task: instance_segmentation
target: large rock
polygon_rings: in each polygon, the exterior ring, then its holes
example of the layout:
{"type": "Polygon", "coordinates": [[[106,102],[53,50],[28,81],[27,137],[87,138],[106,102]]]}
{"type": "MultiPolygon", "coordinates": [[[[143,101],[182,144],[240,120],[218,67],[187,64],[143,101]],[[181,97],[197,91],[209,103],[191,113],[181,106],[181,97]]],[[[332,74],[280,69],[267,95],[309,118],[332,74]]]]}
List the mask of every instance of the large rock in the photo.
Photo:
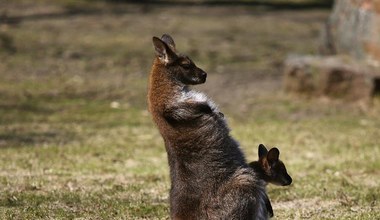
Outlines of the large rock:
{"type": "Polygon", "coordinates": [[[323,96],[339,98],[349,101],[361,101],[368,102],[374,94],[379,92],[380,88],[380,73],[374,68],[364,63],[356,61],[350,57],[328,56],[289,56],[285,62],[285,70],[284,87],[287,92],[296,93],[301,93],[313,96],[323,96]]]}
{"type": "Polygon", "coordinates": [[[284,86],[286,91],[291,92],[316,96],[323,96],[339,98],[349,101],[363,101],[368,102],[374,94],[380,93],[380,0],[336,0],[334,6],[333,10],[325,27],[322,31],[321,50],[321,54],[329,56],[293,56],[288,58],[285,62],[285,71],[284,86]]]}

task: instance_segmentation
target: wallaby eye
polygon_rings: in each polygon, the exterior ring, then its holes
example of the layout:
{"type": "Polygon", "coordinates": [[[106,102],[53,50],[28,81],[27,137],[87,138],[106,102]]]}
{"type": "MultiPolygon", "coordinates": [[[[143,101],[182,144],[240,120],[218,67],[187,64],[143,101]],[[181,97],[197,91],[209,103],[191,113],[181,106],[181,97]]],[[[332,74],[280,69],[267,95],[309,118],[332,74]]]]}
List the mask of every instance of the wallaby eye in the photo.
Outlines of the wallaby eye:
{"type": "Polygon", "coordinates": [[[183,67],[184,69],[188,69],[192,66],[191,65],[187,63],[183,63],[182,65],[181,63],[181,67],[183,67]]]}

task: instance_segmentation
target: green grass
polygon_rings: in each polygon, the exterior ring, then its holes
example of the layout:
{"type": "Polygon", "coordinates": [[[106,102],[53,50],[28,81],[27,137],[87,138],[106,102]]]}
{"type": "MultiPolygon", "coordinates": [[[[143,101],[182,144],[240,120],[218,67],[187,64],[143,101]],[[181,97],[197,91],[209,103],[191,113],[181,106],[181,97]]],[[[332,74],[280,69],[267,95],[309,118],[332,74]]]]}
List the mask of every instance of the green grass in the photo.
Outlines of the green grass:
{"type": "Polygon", "coordinates": [[[279,147],[282,159],[294,181],[290,187],[267,186],[277,219],[375,219],[380,217],[379,155],[380,147],[380,102],[377,96],[371,106],[357,106],[323,98],[309,99],[283,94],[281,87],[282,62],[288,53],[316,53],[318,32],[328,15],[328,11],[319,9],[306,11],[267,11],[253,7],[195,6],[189,7],[171,6],[159,7],[123,4],[108,4],[98,1],[90,6],[98,13],[67,14],[68,6],[79,8],[90,5],[85,0],[78,5],[73,1],[18,1],[5,5],[8,16],[26,16],[17,24],[0,24],[0,35],[6,38],[0,45],[0,219],[168,219],[168,202],[169,180],[166,154],[161,137],[146,109],[147,78],[154,53],[150,38],[167,32],[174,36],[179,50],[190,55],[197,64],[209,73],[208,82],[199,88],[205,91],[218,103],[225,114],[235,138],[240,142],[248,160],[257,160],[257,144],[279,147]],[[43,17],[44,13],[57,14],[51,17],[43,17]]]}

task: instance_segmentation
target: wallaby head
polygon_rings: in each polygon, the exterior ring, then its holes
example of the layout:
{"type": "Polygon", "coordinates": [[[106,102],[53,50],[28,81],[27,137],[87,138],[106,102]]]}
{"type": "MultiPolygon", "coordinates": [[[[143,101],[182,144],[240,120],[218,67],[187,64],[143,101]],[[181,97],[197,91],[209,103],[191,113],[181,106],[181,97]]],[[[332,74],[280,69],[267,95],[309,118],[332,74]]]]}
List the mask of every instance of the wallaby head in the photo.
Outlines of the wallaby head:
{"type": "Polygon", "coordinates": [[[284,164],[279,158],[280,151],[276,148],[272,148],[268,151],[264,145],[260,144],[258,148],[259,164],[262,169],[263,173],[262,174],[264,179],[267,183],[271,183],[277,185],[286,186],[291,184],[292,183],[292,179],[287,172],[286,168],[284,164]]]}
{"type": "Polygon", "coordinates": [[[164,67],[167,75],[172,79],[184,85],[192,85],[201,84],[205,82],[208,74],[201,69],[197,67],[194,63],[188,56],[177,53],[176,48],[174,41],[170,35],[164,34],[161,39],[157,37],[153,37],[153,42],[155,49],[157,62],[164,67]]]}

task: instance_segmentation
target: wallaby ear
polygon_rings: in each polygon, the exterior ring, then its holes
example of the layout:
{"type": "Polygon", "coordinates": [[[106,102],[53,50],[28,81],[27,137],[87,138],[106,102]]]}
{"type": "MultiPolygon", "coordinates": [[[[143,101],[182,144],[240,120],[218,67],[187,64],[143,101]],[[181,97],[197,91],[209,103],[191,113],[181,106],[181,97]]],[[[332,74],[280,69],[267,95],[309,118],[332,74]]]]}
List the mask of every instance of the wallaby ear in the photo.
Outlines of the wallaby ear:
{"type": "Polygon", "coordinates": [[[280,153],[278,149],[277,148],[273,148],[271,149],[270,149],[267,156],[267,160],[270,162],[275,162],[279,160],[279,155],[280,153]]]}
{"type": "Polygon", "coordinates": [[[176,47],[175,43],[173,39],[170,35],[167,34],[163,34],[161,38],[161,40],[167,44],[173,52],[176,52],[176,47]]]}
{"type": "Polygon", "coordinates": [[[153,42],[155,49],[156,55],[157,57],[161,62],[162,63],[166,65],[173,62],[175,60],[176,56],[176,54],[172,51],[171,50],[167,44],[160,39],[156,37],[153,37],[153,42]]]}
{"type": "Polygon", "coordinates": [[[258,147],[258,154],[259,158],[265,157],[267,155],[268,151],[264,145],[262,144],[261,143],[258,147]]]}

